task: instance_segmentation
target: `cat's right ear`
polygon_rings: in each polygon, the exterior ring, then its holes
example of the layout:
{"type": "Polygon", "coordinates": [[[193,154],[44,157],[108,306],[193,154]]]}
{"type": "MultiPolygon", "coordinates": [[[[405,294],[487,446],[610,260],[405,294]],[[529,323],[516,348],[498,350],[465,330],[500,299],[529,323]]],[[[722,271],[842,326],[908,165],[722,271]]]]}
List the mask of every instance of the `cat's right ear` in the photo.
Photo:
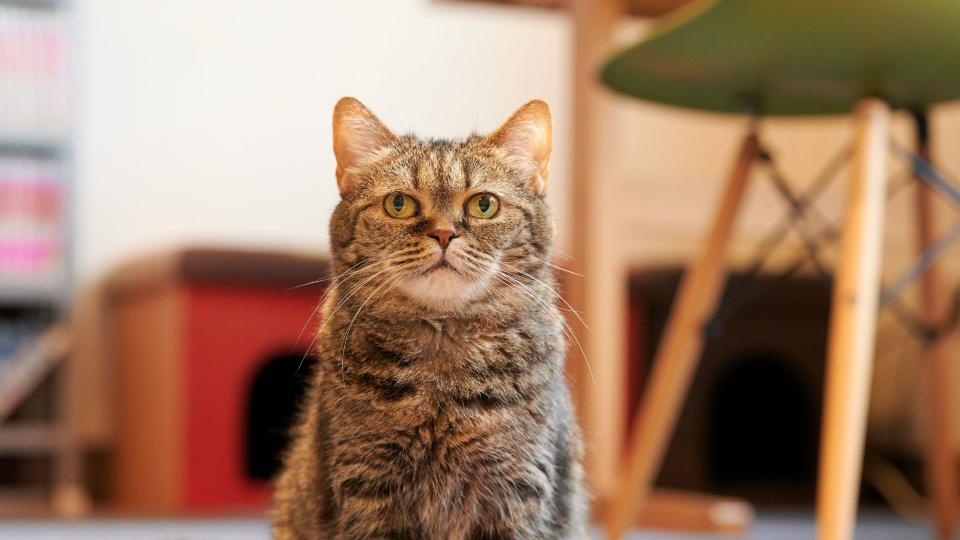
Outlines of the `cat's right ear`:
{"type": "Polygon", "coordinates": [[[552,148],[552,122],[549,106],[541,100],[532,100],[521,107],[496,131],[486,139],[503,149],[508,157],[518,168],[527,172],[530,186],[537,195],[543,195],[546,189],[548,174],[548,164],[552,148]]]}
{"type": "Polygon", "coordinates": [[[365,164],[374,160],[397,138],[369,109],[356,99],[351,97],[344,97],[339,100],[334,109],[333,120],[333,145],[337,162],[336,177],[339,190],[342,196],[354,188],[356,171],[365,164]]]}

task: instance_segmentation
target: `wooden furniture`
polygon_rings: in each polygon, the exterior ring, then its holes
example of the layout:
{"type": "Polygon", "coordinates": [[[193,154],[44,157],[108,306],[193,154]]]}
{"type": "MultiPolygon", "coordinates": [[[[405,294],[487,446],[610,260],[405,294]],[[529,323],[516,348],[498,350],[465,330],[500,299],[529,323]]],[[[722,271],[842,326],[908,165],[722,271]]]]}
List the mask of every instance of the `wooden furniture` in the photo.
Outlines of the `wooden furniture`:
{"type": "MultiPolygon", "coordinates": [[[[719,308],[708,323],[704,348],[658,474],[658,485],[705,492],[713,490],[775,507],[811,505],[815,498],[820,419],[822,411],[825,358],[832,287],[829,281],[811,273],[774,274],[772,269],[745,268],[729,275],[719,308]]],[[[630,315],[628,319],[629,350],[628,421],[633,421],[639,409],[641,397],[684,270],[680,263],[633,270],[629,277],[630,315]]]]}
{"type": "MultiPolygon", "coordinates": [[[[754,517],[752,507],[740,499],[732,497],[719,497],[677,490],[664,490],[652,492],[648,503],[637,516],[634,525],[641,528],[672,530],[682,530],[686,532],[735,535],[745,534],[754,517]]],[[[604,507],[601,500],[595,510],[595,514],[599,522],[610,508],[604,507]]]]}
{"type": "Polygon", "coordinates": [[[299,391],[311,370],[306,358],[315,326],[318,302],[329,270],[325,259],[281,254],[200,249],[182,251],[130,263],[111,274],[104,287],[104,316],[108,334],[108,350],[116,375],[116,401],[115,504],[122,510],[155,513],[189,513],[219,511],[261,511],[269,505],[270,479],[301,395],[299,391]],[[270,444],[265,456],[261,445],[270,444]],[[264,378],[272,372],[281,377],[264,378]]]}
{"type": "MultiPolygon", "coordinates": [[[[573,65],[573,112],[572,199],[578,201],[578,212],[573,213],[571,267],[585,278],[569,280],[567,289],[571,303],[591,325],[589,331],[578,317],[567,317],[583,348],[571,348],[567,364],[574,384],[574,397],[589,449],[585,461],[588,481],[596,498],[594,516],[603,522],[610,509],[610,495],[619,475],[617,464],[622,451],[625,393],[623,359],[626,355],[623,322],[626,317],[626,299],[622,289],[627,271],[626,262],[609,234],[616,226],[605,205],[616,198],[615,188],[608,182],[591,181],[608,175],[611,164],[601,140],[613,117],[608,93],[597,80],[596,70],[609,52],[615,24],[627,10],[625,3],[618,0],[571,0],[566,4],[572,17],[574,36],[573,65]]],[[[675,494],[653,492],[647,510],[640,512],[633,524],[640,526],[720,532],[744,532],[752,522],[752,508],[742,500],[681,494],[684,512],[662,511],[677,501],[675,494]],[[732,512],[715,513],[718,504],[732,512]]]]}
{"type": "MultiPolygon", "coordinates": [[[[951,37],[960,21],[960,6],[941,2],[854,1],[839,3],[822,0],[784,0],[777,2],[707,1],[661,22],[647,39],[618,55],[603,69],[602,80],[612,89],[639,98],[703,110],[768,115],[829,114],[852,111],[854,126],[852,167],[835,282],[828,351],[817,514],[820,540],[851,539],[855,522],[880,288],[880,273],[892,107],[910,110],[917,120],[919,156],[907,156],[912,168],[927,185],[919,186],[917,205],[918,242],[925,252],[904,279],[916,278],[943,252],[943,242],[933,242],[928,187],[960,205],[960,192],[921,157],[928,153],[926,111],[932,103],[960,97],[960,76],[946,61],[960,53],[960,41],[951,37]]],[[[632,426],[624,472],[609,514],[608,531],[612,538],[622,537],[635,512],[645,504],[700,353],[704,326],[713,312],[726,276],[724,261],[752,163],[766,157],[753,124],[736,159],[699,257],[690,264],[672,311],[640,411],[632,426]]],[[[924,367],[931,371],[930,415],[934,418],[928,462],[928,485],[936,500],[934,516],[940,538],[953,538],[956,518],[956,455],[950,443],[950,419],[943,333],[931,331],[926,336],[924,367]]],[[[927,273],[923,283],[924,324],[935,330],[943,311],[936,273],[927,273]]],[[[902,290],[899,286],[884,292],[885,299],[902,290]]]]}

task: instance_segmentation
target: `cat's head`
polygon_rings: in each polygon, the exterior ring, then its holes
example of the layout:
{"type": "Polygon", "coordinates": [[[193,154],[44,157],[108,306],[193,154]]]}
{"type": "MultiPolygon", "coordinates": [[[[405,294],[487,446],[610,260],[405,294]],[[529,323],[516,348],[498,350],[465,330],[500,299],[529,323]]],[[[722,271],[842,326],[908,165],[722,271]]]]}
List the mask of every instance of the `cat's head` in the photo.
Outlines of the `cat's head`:
{"type": "Polygon", "coordinates": [[[462,140],[423,140],[410,135],[396,136],[367,107],[349,96],[336,103],[333,124],[337,182],[342,198],[331,219],[331,241],[338,270],[363,289],[381,288],[368,294],[371,298],[402,294],[431,311],[462,312],[481,299],[523,294],[522,284],[541,278],[552,253],[553,226],[544,199],[548,176],[547,166],[551,150],[551,118],[548,106],[537,99],[522,106],[498,130],[487,136],[474,135],[462,140]]]}

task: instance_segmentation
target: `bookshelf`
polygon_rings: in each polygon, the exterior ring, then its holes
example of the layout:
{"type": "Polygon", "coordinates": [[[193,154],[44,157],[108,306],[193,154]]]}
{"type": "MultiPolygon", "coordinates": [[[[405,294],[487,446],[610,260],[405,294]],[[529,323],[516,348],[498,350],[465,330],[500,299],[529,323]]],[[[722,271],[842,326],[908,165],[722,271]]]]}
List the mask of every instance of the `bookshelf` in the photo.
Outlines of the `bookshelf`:
{"type": "Polygon", "coordinates": [[[70,3],[56,0],[0,0],[0,494],[5,508],[27,508],[71,514],[82,508],[85,496],[78,480],[80,452],[72,434],[67,396],[69,333],[59,322],[64,314],[69,290],[70,216],[70,135],[69,86],[71,75],[70,3]]]}

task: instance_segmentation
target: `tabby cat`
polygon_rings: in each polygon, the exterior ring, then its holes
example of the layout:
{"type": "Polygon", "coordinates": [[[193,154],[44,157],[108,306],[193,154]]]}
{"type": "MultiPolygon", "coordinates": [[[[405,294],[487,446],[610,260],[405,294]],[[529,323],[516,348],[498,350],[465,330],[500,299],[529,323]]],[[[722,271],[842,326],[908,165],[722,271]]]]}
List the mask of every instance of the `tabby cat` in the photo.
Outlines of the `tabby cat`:
{"type": "Polygon", "coordinates": [[[277,486],[272,529],[277,540],[351,539],[585,539],[585,500],[581,464],[581,443],[564,374],[563,320],[556,306],[551,262],[554,231],[544,198],[551,145],[551,116],[543,101],[529,101],[491,135],[454,140],[428,140],[392,134],[359,100],[341,98],[334,110],[334,146],[341,199],[330,221],[335,280],[322,306],[323,322],[316,338],[317,369],[277,486]]]}

